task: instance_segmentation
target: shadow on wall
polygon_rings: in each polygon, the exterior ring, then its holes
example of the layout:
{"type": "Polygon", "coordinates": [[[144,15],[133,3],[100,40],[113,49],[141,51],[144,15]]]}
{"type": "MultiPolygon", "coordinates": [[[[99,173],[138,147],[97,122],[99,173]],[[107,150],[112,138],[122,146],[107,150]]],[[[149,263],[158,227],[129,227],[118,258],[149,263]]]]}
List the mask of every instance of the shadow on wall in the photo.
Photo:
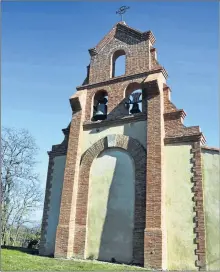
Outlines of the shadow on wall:
{"type": "MultiPolygon", "coordinates": [[[[108,200],[107,207],[107,211],[103,228],[98,258],[102,260],[123,263],[131,263],[133,256],[133,235],[134,223],[135,185],[134,164],[132,160],[132,166],[130,165],[133,169],[127,169],[121,160],[119,156],[109,155],[116,158],[116,163],[112,181],[110,187],[108,200]],[[126,175],[131,174],[130,178],[126,175]]],[[[122,149],[117,152],[125,152],[122,149]]]]}
{"type": "MultiPolygon", "coordinates": [[[[97,237],[100,237],[100,243],[98,243],[96,251],[98,260],[111,262],[131,264],[132,263],[133,257],[133,242],[134,220],[135,192],[135,173],[133,160],[127,152],[122,149],[116,148],[110,148],[101,153],[98,157],[99,162],[106,163],[103,166],[106,176],[103,175],[102,183],[98,184],[100,190],[109,190],[107,195],[103,192],[102,196],[98,196],[107,198],[104,205],[103,200],[99,201],[96,212],[97,217],[104,217],[102,222],[103,228],[100,234],[96,233],[97,237]],[[108,175],[107,179],[104,178],[108,175]],[[107,163],[110,166],[106,166],[107,163]]],[[[95,235],[95,229],[93,229],[92,234],[90,231],[90,235],[95,235]]],[[[97,218],[96,220],[101,220],[97,218]]]]}

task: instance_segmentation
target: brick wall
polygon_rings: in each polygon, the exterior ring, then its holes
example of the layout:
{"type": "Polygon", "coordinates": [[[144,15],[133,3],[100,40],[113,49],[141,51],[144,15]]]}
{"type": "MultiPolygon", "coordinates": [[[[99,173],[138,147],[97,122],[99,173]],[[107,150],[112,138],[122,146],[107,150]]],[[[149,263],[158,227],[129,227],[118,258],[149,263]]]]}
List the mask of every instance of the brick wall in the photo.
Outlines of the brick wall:
{"type": "MultiPolygon", "coordinates": [[[[128,115],[129,113],[124,104],[127,98],[128,98],[128,94],[126,97],[126,91],[128,87],[129,89],[129,94],[133,91],[138,90],[136,89],[143,88],[141,84],[145,78],[146,77],[140,77],[140,78],[128,80],[124,80],[123,82],[118,82],[110,85],[108,84],[104,85],[101,87],[94,88],[90,89],[87,96],[86,105],[86,112],[85,121],[90,121],[92,117],[93,109],[93,100],[94,96],[98,91],[105,90],[108,94],[108,113],[107,120],[113,120],[118,117],[122,117],[128,115]],[[130,86],[132,87],[130,89],[129,86],[130,86]],[[134,84],[132,83],[136,83],[136,85],[134,84]]],[[[144,112],[146,112],[145,106],[144,108],[143,106],[144,112]]]]}
{"type": "Polygon", "coordinates": [[[155,269],[162,269],[162,253],[163,249],[162,238],[163,232],[161,219],[162,207],[162,180],[163,176],[162,169],[162,162],[163,140],[163,124],[162,120],[163,116],[162,108],[162,96],[159,89],[152,88],[150,86],[146,88],[148,104],[147,102],[147,120],[148,124],[147,129],[147,162],[146,160],[147,168],[146,183],[147,183],[146,206],[146,215],[145,244],[145,267],[149,266],[155,269]]]}
{"type": "Polygon", "coordinates": [[[126,71],[125,75],[138,74],[150,70],[150,45],[154,40],[151,33],[145,33],[145,34],[127,27],[122,23],[118,23],[110,32],[99,44],[99,45],[92,50],[90,50],[91,60],[90,65],[89,80],[89,84],[93,83],[100,82],[107,80],[111,77],[112,67],[112,57],[114,53],[118,50],[124,50],[126,54],[126,71]]]}
{"type": "Polygon", "coordinates": [[[80,159],[81,152],[80,149],[81,144],[80,143],[81,140],[82,124],[84,120],[85,108],[86,92],[74,95],[70,100],[73,112],[70,128],[68,146],[63,186],[61,202],[59,222],[57,229],[55,249],[55,257],[71,257],[73,253],[73,243],[74,237],[73,235],[75,227],[74,221],[75,219],[75,211],[76,203],[75,205],[76,198],[75,196],[77,191],[78,183],[78,179],[80,159]]]}
{"type": "MultiPolygon", "coordinates": [[[[195,175],[195,205],[198,209],[196,228],[198,247],[197,253],[199,260],[198,265],[201,269],[203,262],[203,258],[205,250],[203,225],[202,198],[202,181],[200,173],[200,143],[206,142],[198,126],[186,128],[182,123],[186,113],[179,109],[170,101],[170,89],[165,83],[163,91],[157,79],[146,83],[147,77],[151,74],[161,73],[166,77],[166,72],[159,64],[156,58],[155,50],[152,46],[156,40],[151,32],[141,32],[126,26],[122,23],[118,23],[103,39],[97,46],[89,50],[91,58],[87,78],[83,86],[78,87],[76,95],[70,100],[73,112],[69,135],[67,156],[61,205],[59,225],[57,230],[55,254],[56,257],[67,257],[76,256],[84,258],[87,210],[89,171],[92,162],[95,156],[109,146],[109,137],[99,140],[83,155],[80,148],[81,133],[85,124],[107,125],[114,125],[115,119],[123,121],[123,117],[129,113],[125,110],[124,101],[127,87],[132,84],[133,91],[140,84],[143,90],[143,111],[142,115],[146,115],[147,123],[147,158],[140,144],[123,136],[112,136],[115,140],[115,146],[125,149],[132,154],[136,163],[136,191],[137,191],[135,207],[135,227],[134,260],[156,269],[162,269],[165,248],[164,241],[164,229],[162,220],[163,206],[163,145],[167,143],[190,141],[194,143],[195,175]],[[108,91],[108,119],[102,122],[91,122],[94,93],[101,90],[108,91]],[[112,55],[118,50],[124,50],[126,54],[126,71],[125,75],[111,79],[112,61],[112,55]],[[145,232],[142,231],[145,224],[145,232]]],[[[46,223],[47,199],[45,197],[44,219],[46,223]]],[[[52,161],[49,165],[48,176],[50,176],[52,161]]],[[[48,180],[47,191],[49,192],[50,184],[48,180]]],[[[44,222],[43,228],[47,228],[44,222]]]]}

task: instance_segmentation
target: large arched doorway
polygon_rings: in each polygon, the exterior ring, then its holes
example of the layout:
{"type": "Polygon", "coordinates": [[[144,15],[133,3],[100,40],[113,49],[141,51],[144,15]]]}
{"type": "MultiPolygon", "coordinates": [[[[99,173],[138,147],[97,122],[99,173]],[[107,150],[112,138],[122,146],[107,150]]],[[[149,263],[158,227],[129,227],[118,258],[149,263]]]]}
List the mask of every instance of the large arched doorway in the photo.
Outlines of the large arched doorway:
{"type": "Polygon", "coordinates": [[[133,259],[133,240],[134,220],[135,198],[135,168],[133,160],[130,156],[129,153],[119,148],[110,148],[105,150],[93,161],[90,172],[88,207],[88,213],[86,245],[86,258],[92,258],[106,261],[110,261],[114,260],[123,263],[130,263],[133,259]]]}
{"type": "MultiPolygon", "coordinates": [[[[91,146],[81,157],[80,169],[77,195],[75,219],[74,238],[73,257],[79,258],[94,257],[92,256],[88,256],[87,252],[88,226],[88,219],[90,176],[90,170],[94,161],[104,151],[110,148],[118,148],[123,150],[129,154],[133,159],[135,175],[135,198],[134,217],[133,240],[133,263],[139,264],[143,264],[144,260],[144,234],[146,210],[146,150],[139,142],[139,141],[129,136],[112,134],[100,139],[91,146]]],[[[103,163],[98,166],[103,168],[103,163]]],[[[101,194],[96,197],[102,197],[101,194]]],[[[124,168],[125,172],[128,167],[124,168]]]]}

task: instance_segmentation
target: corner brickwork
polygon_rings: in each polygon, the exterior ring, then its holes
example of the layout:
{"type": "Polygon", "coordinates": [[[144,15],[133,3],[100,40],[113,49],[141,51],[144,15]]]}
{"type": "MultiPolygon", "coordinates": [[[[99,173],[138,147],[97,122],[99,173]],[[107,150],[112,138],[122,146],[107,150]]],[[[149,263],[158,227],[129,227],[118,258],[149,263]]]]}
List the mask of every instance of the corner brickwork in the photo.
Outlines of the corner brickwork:
{"type": "Polygon", "coordinates": [[[201,144],[205,144],[206,141],[205,138],[201,132],[199,126],[194,126],[188,127],[184,126],[183,122],[186,115],[186,113],[181,109],[177,109],[177,107],[171,102],[170,97],[170,90],[168,86],[164,84],[164,114],[165,134],[165,138],[164,140],[165,144],[177,142],[196,142],[199,136],[201,139],[201,144]]]}
{"type": "Polygon", "coordinates": [[[73,113],[70,128],[68,146],[64,176],[63,188],[62,193],[60,210],[59,223],[57,228],[55,248],[55,257],[63,257],[67,258],[72,257],[73,253],[73,243],[74,237],[73,235],[75,226],[74,222],[75,214],[75,207],[76,195],[78,184],[78,178],[81,149],[80,151],[81,142],[82,124],[84,120],[85,110],[86,92],[82,93],[78,93],[71,97],[70,101],[73,113]]]}
{"type": "Polygon", "coordinates": [[[194,209],[194,213],[195,211],[196,215],[194,219],[195,225],[194,231],[196,235],[195,244],[196,242],[197,248],[195,252],[195,253],[198,258],[196,262],[196,266],[201,270],[205,271],[206,269],[206,249],[205,240],[206,242],[205,235],[205,226],[204,203],[203,181],[202,170],[202,166],[201,149],[201,145],[200,141],[199,141],[192,143],[193,164],[193,169],[192,167],[193,175],[192,179],[193,187],[192,189],[194,194],[193,200],[195,204],[194,209]]]}
{"type": "Polygon", "coordinates": [[[162,263],[163,249],[163,240],[162,215],[162,193],[163,195],[162,186],[162,181],[163,177],[162,164],[163,140],[163,108],[162,104],[163,102],[161,91],[158,86],[153,86],[151,82],[148,82],[149,86],[146,87],[147,103],[147,158],[146,163],[147,167],[146,180],[147,185],[146,202],[146,221],[145,236],[144,240],[145,246],[144,255],[145,253],[144,266],[146,267],[150,267],[154,269],[162,269],[163,264],[162,263]]]}
{"type": "Polygon", "coordinates": [[[192,148],[191,151],[193,155],[192,164],[193,164],[192,171],[193,175],[192,180],[193,185],[192,190],[194,194],[193,200],[194,204],[194,211],[196,214],[194,218],[195,227],[194,231],[196,235],[195,243],[197,246],[195,253],[198,259],[194,265],[200,270],[206,270],[206,248],[205,244],[206,238],[205,230],[204,213],[203,188],[202,164],[201,159],[201,149],[203,144],[205,144],[205,138],[201,132],[199,126],[186,127],[183,125],[183,121],[186,115],[183,110],[178,110],[174,104],[170,100],[170,91],[169,87],[165,85],[164,88],[164,102],[165,110],[164,114],[165,128],[165,134],[166,136],[164,140],[165,144],[176,143],[181,143],[188,142],[192,144],[192,148]]]}

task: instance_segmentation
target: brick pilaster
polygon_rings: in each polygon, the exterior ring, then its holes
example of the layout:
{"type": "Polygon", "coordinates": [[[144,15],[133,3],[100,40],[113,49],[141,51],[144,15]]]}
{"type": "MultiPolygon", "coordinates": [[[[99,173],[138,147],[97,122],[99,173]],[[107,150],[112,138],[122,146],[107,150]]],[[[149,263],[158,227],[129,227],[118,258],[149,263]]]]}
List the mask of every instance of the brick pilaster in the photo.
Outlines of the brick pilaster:
{"type": "Polygon", "coordinates": [[[45,193],[44,206],[42,223],[41,228],[41,236],[39,250],[39,254],[41,255],[45,255],[46,253],[46,238],[48,223],[48,217],[50,198],[51,194],[52,182],[52,177],[54,162],[54,156],[48,152],[49,156],[49,160],[47,176],[46,189],[45,193]]]}
{"type": "Polygon", "coordinates": [[[205,227],[204,204],[204,200],[203,183],[202,170],[201,145],[200,141],[199,141],[192,143],[193,165],[193,176],[192,180],[194,185],[193,188],[194,195],[193,199],[195,204],[194,209],[196,215],[194,219],[195,225],[194,232],[196,233],[196,237],[195,242],[197,246],[195,253],[197,255],[198,259],[196,262],[196,266],[201,270],[205,271],[206,269],[206,243],[205,245],[206,238],[205,227]]]}
{"type": "Polygon", "coordinates": [[[64,175],[64,179],[61,202],[59,222],[57,229],[56,237],[55,252],[55,257],[65,257],[67,258],[72,257],[73,253],[74,232],[75,224],[75,208],[76,194],[78,183],[78,176],[80,160],[81,153],[80,146],[80,138],[82,130],[82,124],[84,120],[85,112],[85,107],[86,91],[85,93],[78,95],[81,97],[77,97],[77,95],[71,99],[71,103],[73,111],[73,114],[70,129],[68,147],[65,170],[64,175]]]}
{"type": "Polygon", "coordinates": [[[155,89],[155,86],[146,88],[146,92],[148,100],[147,109],[147,156],[146,195],[146,225],[144,241],[145,245],[144,251],[145,257],[144,263],[145,267],[149,267],[156,269],[162,269],[163,255],[163,238],[162,217],[162,200],[163,164],[163,159],[162,155],[163,151],[163,138],[164,134],[163,117],[163,96],[161,91],[155,89]]]}

